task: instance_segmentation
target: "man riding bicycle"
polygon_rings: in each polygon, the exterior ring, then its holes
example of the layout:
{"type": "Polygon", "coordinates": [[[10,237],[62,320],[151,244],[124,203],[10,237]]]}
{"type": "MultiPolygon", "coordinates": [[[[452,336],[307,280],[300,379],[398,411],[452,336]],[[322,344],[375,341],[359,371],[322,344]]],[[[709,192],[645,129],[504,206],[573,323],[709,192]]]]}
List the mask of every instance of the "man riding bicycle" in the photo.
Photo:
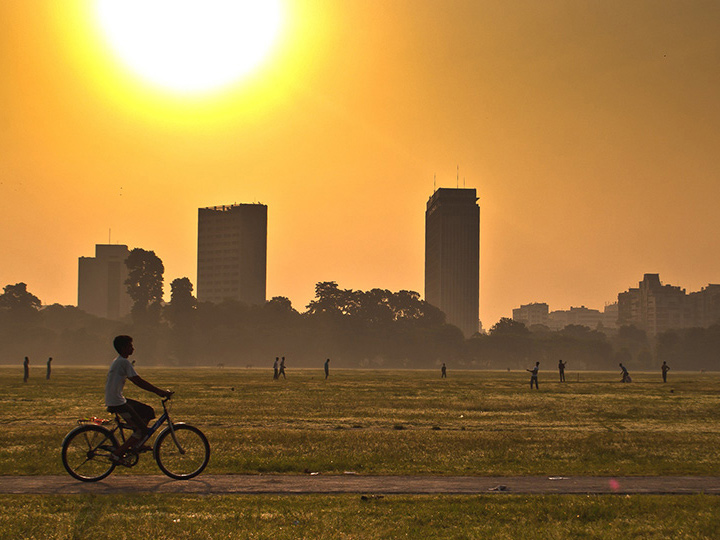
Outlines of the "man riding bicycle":
{"type": "Polygon", "coordinates": [[[125,398],[122,392],[127,378],[137,386],[147,391],[152,392],[163,398],[169,398],[173,392],[159,388],[139,376],[128,358],[134,353],[133,338],[124,334],[114,338],[113,344],[119,355],[112,363],[108,373],[105,390],[105,400],[108,412],[120,414],[123,420],[134,428],[133,434],[121,445],[113,451],[111,459],[116,462],[122,462],[122,458],[126,451],[136,446],[148,431],[147,425],[155,416],[154,410],[151,406],[132,399],[125,398]]]}

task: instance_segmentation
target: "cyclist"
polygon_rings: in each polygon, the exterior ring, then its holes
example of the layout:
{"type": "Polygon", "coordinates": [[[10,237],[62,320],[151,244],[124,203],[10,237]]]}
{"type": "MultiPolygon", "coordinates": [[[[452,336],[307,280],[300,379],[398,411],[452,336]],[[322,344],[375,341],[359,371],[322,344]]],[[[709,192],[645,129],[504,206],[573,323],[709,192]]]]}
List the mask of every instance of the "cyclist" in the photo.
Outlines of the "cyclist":
{"type": "Polygon", "coordinates": [[[133,338],[126,335],[116,336],[113,343],[118,355],[112,363],[108,373],[105,390],[105,400],[108,412],[117,413],[130,425],[135,429],[132,435],[120,446],[114,450],[111,459],[116,462],[122,463],[122,458],[126,451],[135,447],[147,432],[147,423],[155,417],[154,409],[150,406],[132,399],[125,398],[122,393],[126,379],[128,379],[137,386],[147,391],[152,392],[161,397],[166,398],[172,395],[171,391],[158,388],[138,375],[128,357],[134,353],[133,338]]]}

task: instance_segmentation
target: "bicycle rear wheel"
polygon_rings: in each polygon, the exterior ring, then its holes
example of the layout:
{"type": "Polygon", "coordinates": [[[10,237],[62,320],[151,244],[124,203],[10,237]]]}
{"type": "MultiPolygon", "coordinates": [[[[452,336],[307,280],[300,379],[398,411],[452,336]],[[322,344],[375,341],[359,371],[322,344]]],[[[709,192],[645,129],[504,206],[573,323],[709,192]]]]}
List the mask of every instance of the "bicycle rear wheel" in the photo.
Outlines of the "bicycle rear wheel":
{"type": "Polygon", "coordinates": [[[115,464],[109,459],[113,449],[119,446],[112,432],[103,427],[94,425],[85,425],[73,429],[65,438],[62,445],[62,462],[65,468],[71,476],[81,481],[89,482],[98,481],[108,476],[114,470],[115,464]]]}
{"type": "Polygon", "coordinates": [[[170,427],[166,428],[158,437],[154,446],[154,456],[157,463],[162,472],[171,478],[180,480],[193,478],[202,472],[208,464],[210,455],[210,447],[206,437],[200,430],[190,425],[180,423],[173,425],[175,436],[174,439],[170,427]]]}

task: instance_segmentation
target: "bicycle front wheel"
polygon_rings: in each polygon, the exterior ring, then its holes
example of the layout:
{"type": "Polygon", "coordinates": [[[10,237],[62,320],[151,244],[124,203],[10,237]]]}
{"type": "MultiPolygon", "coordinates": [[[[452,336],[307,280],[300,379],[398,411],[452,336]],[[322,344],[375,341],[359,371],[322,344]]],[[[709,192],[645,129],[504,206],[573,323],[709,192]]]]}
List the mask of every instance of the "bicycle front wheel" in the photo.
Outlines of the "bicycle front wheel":
{"type": "Polygon", "coordinates": [[[173,424],[174,436],[169,426],[158,437],[154,446],[154,456],[157,463],[162,472],[171,478],[180,480],[193,478],[202,472],[208,464],[210,456],[210,446],[204,434],[199,429],[189,425],[180,423],[173,424]]]}
{"type": "Polygon", "coordinates": [[[91,425],[85,425],[73,429],[65,438],[62,445],[62,463],[69,474],[78,480],[88,482],[98,481],[108,476],[114,470],[115,465],[110,458],[112,452],[118,445],[113,433],[101,426],[91,425]]]}

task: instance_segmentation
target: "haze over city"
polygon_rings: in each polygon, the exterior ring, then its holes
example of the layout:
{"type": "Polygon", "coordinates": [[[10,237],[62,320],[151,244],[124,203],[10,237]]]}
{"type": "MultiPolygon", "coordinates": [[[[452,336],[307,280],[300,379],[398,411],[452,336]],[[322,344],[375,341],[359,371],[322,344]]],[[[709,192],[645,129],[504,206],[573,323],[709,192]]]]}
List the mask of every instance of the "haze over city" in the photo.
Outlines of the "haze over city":
{"type": "MultiPolygon", "coordinates": [[[[197,208],[258,201],[268,205],[267,297],[287,296],[300,311],[312,299],[316,282],[334,280],[343,288],[423,291],[424,207],[435,186],[477,188],[481,219],[480,319],[486,329],[521,304],[540,300],[557,310],[582,305],[601,309],[648,272],[659,273],[663,281],[695,291],[719,278],[720,254],[717,245],[720,157],[718,153],[720,4],[709,1],[522,2],[435,0],[410,1],[278,2],[278,12],[259,14],[260,21],[277,16],[276,26],[262,27],[247,48],[270,47],[245,73],[215,87],[197,88],[192,48],[176,59],[180,68],[165,81],[152,80],[119,56],[102,21],[101,3],[33,1],[0,3],[0,59],[2,115],[0,134],[0,242],[3,246],[0,285],[23,281],[45,303],[76,304],[78,259],[108,240],[155,251],[165,264],[165,283],[185,275],[196,284],[197,208]]],[[[235,60],[231,51],[221,49],[210,57],[220,67],[235,60]]],[[[139,56],[152,56],[151,43],[139,56]]]]}

